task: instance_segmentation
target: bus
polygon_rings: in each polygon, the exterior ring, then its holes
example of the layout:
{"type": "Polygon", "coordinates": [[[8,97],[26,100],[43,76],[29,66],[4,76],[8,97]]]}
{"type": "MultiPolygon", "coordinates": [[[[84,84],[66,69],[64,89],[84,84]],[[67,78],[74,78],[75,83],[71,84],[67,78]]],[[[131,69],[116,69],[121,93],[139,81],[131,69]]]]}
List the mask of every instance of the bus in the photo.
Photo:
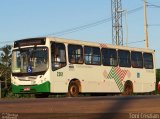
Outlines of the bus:
{"type": "Polygon", "coordinates": [[[136,48],[100,43],[66,39],[54,37],[37,37],[35,38],[31,38],[19,40],[15,41],[12,51],[12,70],[11,79],[12,89],[13,93],[17,94],[26,93],[35,94],[37,97],[42,96],[46,97],[50,94],[57,94],[61,93],[68,94],[68,96],[75,97],[80,93],[118,93],[128,95],[135,93],[147,93],[155,91],[156,83],[155,56],[154,57],[155,52],[154,50],[142,48],[136,48]]]}

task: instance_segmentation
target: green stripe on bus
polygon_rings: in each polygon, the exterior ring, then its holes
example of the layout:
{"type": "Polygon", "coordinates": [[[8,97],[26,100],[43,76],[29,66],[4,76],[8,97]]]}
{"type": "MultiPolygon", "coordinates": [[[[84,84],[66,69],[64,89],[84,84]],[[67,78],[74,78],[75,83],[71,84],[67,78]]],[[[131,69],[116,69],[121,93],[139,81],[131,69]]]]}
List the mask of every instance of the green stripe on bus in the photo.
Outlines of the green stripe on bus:
{"type": "Polygon", "coordinates": [[[16,94],[21,93],[42,93],[46,92],[46,93],[50,92],[50,83],[48,80],[47,82],[37,85],[33,85],[23,86],[19,86],[12,84],[12,92],[14,93],[18,93],[16,94]],[[28,88],[30,89],[26,91],[23,89],[28,88]]]}
{"type": "Polygon", "coordinates": [[[120,91],[122,92],[124,87],[121,81],[120,76],[116,73],[115,69],[116,71],[115,67],[112,67],[107,77],[108,79],[112,79],[112,77],[115,81],[120,91]]]}

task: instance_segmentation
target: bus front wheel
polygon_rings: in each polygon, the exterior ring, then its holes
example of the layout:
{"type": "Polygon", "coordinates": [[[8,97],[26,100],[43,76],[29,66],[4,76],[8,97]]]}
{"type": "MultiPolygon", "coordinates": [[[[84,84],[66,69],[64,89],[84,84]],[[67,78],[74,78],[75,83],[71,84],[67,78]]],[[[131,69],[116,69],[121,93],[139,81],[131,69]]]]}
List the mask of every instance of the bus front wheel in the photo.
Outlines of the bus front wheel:
{"type": "Polygon", "coordinates": [[[77,97],[79,93],[79,87],[77,83],[75,82],[71,82],[68,89],[68,96],[73,97],[77,97]]]}

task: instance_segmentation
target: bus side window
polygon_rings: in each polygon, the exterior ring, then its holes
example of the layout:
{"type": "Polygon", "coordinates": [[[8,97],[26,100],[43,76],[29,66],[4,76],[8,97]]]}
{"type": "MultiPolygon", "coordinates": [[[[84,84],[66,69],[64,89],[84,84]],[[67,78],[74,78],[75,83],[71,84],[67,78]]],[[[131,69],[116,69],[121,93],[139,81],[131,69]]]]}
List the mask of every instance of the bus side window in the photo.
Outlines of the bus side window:
{"type": "Polygon", "coordinates": [[[53,71],[63,67],[66,66],[66,58],[65,49],[65,45],[62,43],[52,43],[51,46],[51,57],[52,69],[53,71]]]}
{"type": "Polygon", "coordinates": [[[142,54],[143,53],[139,52],[132,51],[131,54],[131,64],[133,68],[143,68],[143,61],[142,54]]]}
{"type": "Polygon", "coordinates": [[[85,46],[84,48],[85,60],[85,64],[92,65],[101,65],[101,57],[100,48],[96,47],[85,46]]]}
{"type": "Polygon", "coordinates": [[[118,54],[119,66],[122,67],[131,67],[130,54],[130,52],[125,50],[118,50],[118,54]]]}
{"type": "Polygon", "coordinates": [[[153,69],[154,68],[153,63],[153,55],[150,53],[143,53],[144,65],[145,68],[148,69],[153,69]]]}
{"type": "Polygon", "coordinates": [[[117,66],[117,53],[116,49],[114,49],[102,48],[102,61],[104,66],[117,66]]]}
{"type": "Polygon", "coordinates": [[[68,47],[68,54],[69,62],[73,64],[82,64],[83,62],[83,49],[81,45],[73,45],[69,44],[68,47]]]}

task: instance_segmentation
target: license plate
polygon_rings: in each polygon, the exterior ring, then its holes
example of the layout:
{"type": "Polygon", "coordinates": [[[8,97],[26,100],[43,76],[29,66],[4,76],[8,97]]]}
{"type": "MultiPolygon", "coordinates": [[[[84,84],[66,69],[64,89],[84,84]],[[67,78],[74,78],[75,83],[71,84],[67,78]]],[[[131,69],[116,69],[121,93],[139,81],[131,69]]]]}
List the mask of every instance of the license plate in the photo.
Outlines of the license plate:
{"type": "Polygon", "coordinates": [[[30,91],[30,87],[24,87],[24,91],[30,91]]]}

